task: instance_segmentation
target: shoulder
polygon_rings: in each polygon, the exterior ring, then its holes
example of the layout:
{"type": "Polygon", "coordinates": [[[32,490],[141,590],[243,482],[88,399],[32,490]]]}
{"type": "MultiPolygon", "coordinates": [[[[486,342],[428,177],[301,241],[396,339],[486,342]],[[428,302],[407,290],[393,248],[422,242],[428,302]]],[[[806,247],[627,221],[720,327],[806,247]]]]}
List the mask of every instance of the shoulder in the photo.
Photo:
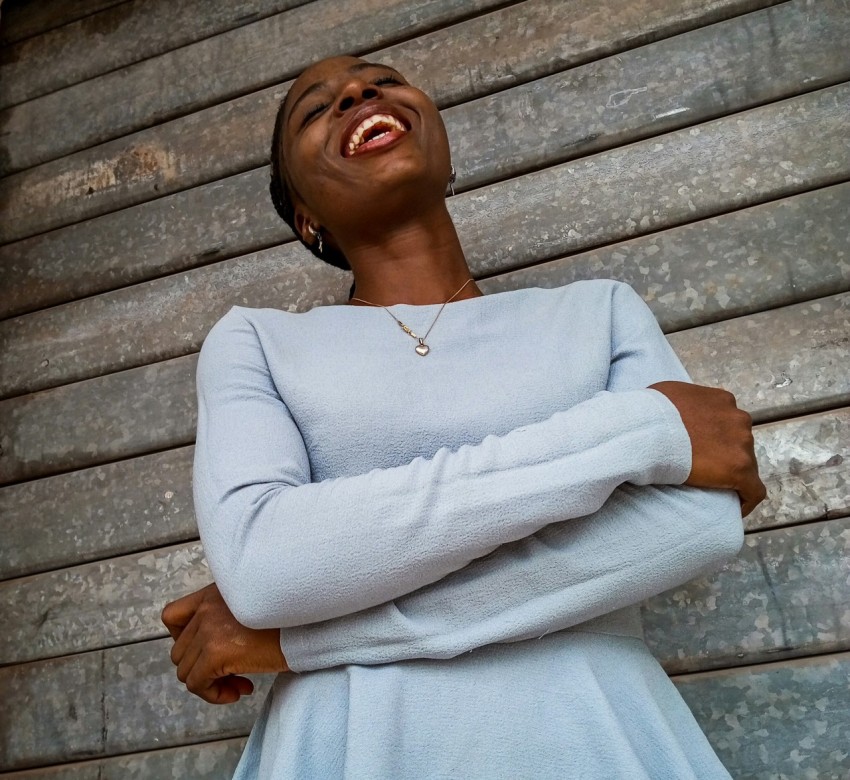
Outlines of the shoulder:
{"type": "Polygon", "coordinates": [[[262,332],[281,326],[281,318],[291,317],[291,313],[281,310],[270,308],[253,308],[236,305],[232,305],[230,309],[214,323],[208,332],[202,344],[201,352],[209,353],[227,348],[234,345],[243,347],[250,342],[260,342],[262,332]]]}
{"type": "Polygon", "coordinates": [[[266,362],[252,312],[258,311],[234,305],[213,324],[203,341],[198,358],[197,371],[198,381],[213,382],[224,375],[254,367],[266,368],[266,362]]]}
{"type": "Polygon", "coordinates": [[[621,330],[633,328],[642,329],[658,323],[652,309],[643,297],[629,284],[617,279],[605,279],[581,280],[566,286],[577,288],[578,294],[587,298],[593,298],[596,305],[600,305],[603,301],[609,306],[612,325],[615,329],[621,330]]]}
{"type": "Polygon", "coordinates": [[[631,326],[645,327],[649,319],[655,320],[650,308],[641,295],[625,282],[609,278],[580,279],[557,288],[561,294],[559,304],[572,313],[585,315],[598,326],[601,321],[607,321],[613,329],[629,328],[631,326]]]}
{"type": "Polygon", "coordinates": [[[209,358],[215,353],[227,348],[232,342],[240,340],[243,334],[250,329],[250,325],[241,307],[234,305],[222,316],[212,326],[205,337],[201,347],[201,358],[209,358]]]}
{"type": "Polygon", "coordinates": [[[630,285],[619,280],[608,278],[595,278],[591,279],[582,279],[574,281],[557,288],[565,296],[578,301],[599,302],[605,300],[613,302],[620,299],[637,298],[642,302],[643,300],[630,285]]]}

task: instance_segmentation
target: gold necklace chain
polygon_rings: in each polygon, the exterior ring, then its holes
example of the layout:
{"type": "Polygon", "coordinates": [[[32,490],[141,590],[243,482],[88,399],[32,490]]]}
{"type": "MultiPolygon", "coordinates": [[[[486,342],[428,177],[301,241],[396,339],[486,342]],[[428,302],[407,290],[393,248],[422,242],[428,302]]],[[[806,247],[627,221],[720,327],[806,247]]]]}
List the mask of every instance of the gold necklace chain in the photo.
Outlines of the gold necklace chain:
{"type": "Polygon", "coordinates": [[[430,347],[424,342],[442,312],[445,305],[458,295],[465,286],[474,279],[470,278],[443,304],[431,325],[425,335],[422,337],[417,336],[410,328],[393,315],[386,306],[369,302],[361,298],[354,297],[350,300],[357,300],[375,306],[380,306],[386,310],[390,315],[407,334],[419,341],[419,343],[415,348],[416,353],[423,357],[429,353],[430,347]]]}

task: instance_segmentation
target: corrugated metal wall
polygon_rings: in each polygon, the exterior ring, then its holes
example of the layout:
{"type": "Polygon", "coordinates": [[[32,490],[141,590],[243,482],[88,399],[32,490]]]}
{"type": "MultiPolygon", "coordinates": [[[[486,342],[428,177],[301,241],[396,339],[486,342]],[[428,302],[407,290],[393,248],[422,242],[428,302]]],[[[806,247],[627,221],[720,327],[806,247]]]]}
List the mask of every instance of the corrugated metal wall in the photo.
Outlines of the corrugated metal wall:
{"type": "Polygon", "coordinates": [[[0,672],[0,771],[60,765],[7,778],[229,778],[262,697],[216,708],[188,694],[176,679],[159,613],[165,602],[209,582],[191,509],[196,354],[209,327],[234,304],[297,310],[346,300],[351,278],[308,255],[274,213],[267,194],[267,154],[275,108],[296,73],[321,56],[351,52],[391,63],[436,100],[447,124],[459,181],[450,205],[473,273],[486,293],[605,276],[627,281],[648,301],[696,382],[730,388],[758,423],[756,439],[769,499],[747,519],[747,546],[724,570],[648,601],[644,611],[648,640],[735,778],[846,778],[850,775],[850,510],[850,371],[850,132],[850,7],[845,0],[524,0],[349,0],[164,0],[5,2],[2,10],[0,84],[0,243],[0,510],[2,514],[0,672]]]}

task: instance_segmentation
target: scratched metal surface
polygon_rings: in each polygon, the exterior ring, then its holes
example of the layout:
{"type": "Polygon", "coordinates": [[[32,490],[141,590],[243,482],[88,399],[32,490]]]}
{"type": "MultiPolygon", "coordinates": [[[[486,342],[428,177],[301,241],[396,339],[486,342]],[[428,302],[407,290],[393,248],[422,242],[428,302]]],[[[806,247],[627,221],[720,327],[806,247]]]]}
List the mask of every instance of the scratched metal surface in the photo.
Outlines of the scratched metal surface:
{"type": "MultiPolygon", "coordinates": [[[[62,197],[76,219],[100,213],[94,201],[101,199],[110,211],[153,197],[158,198],[132,210],[73,225],[0,248],[0,277],[13,291],[0,312],[15,314],[157,275],[231,256],[292,238],[288,228],[271,212],[264,170],[163,199],[161,195],[265,164],[269,131],[281,90],[273,89],[263,103],[263,116],[253,116],[242,103],[251,96],[154,127],[128,139],[68,158],[80,167],[80,193],[66,187],[43,187],[51,220],[56,217],[62,197]],[[138,147],[159,149],[175,165],[157,166],[157,155],[147,155],[144,176],[118,161],[138,147]],[[111,166],[122,175],[101,191],[89,173],[111,166]],[[198,232],[195,215],[204,213],[207,231],[198,232]],[[156,229],[167,218],[168,230],[156,229]]],[[[653,88],[607,106],[625,78],[635,78],[641,72],[630,51],[444,111],[461,190],[480,185],[498,176],[517,173],[640,138],[794,92],[798,72],[806,72],[809,87],[846,77],[850,66],[834,47],[843,45],[841,14],[837,16],[827,0],[818,0],[819,5],[805,10],[806,24],[800,24],[801,6],[794,2],[734,19],[721,25],[725,34],[711,39],[702,28],[637,50],[641,59],[658,47],[665,48],[661,62],[683,62],[687,52],[689,67],[678,66],[668,83],[654,76],[653,88]],[[764,69],[747,69],[743,76],[732,67],[713,67],[713,58],[734,61],[746,36],[768,50],[763,55],[782,63],[788,72],[763,82],[764,69]],[[558,93],[584,103],[604,123],[589,134],[586,114],[563,113],[558,93]],[[499,135],[497,156],[476,140],[485,127],[489,135],[499,135]],[[691,57],[691,49],[703,52],[700,58],[691,57]],[[768,23],[774,38],[761,29],[768,23]]],[[[621,38],[600,40],[577,24],[568,29],[579,41],[568,42],[577,61],[628,41],[630,35],[669,34],[677,27],[699,21],[689,16],[648,25],[660,12],[652,5],[633,31],[616,13],[609,21],[621,38]]],[[[417,39],[386,50],[404,73],[412,70],[446,78],[430,78],[428,89],[439,100],[451,82],[450,74],[470,71],[450,57],[431,58],[427,66],[409,53],[417,39]]],[[[483,73],[451,98],[468,100],[491,86],[483,73]]],[[[532,8],[527,2],[462,25],[472,26],[532,8]]],[[[49,166],[41,166],[33,175],[50,181],[49,166]]],[[[477,42],[484,37],[476,28],[469,37],[477,42]]],[[[520,58],[511,66],[522,75],[520,58]]],[[[700,13],[718,12],[707,5],[700,13]]],[[[424,37],[445,36],[445,30],[424,37]]]]}
{"type": "Polygon", "coordinates": [[[850,612],[846,585],[850,579],[850,520],[844,518],[748,534],[742,552],[719,570],[644,602],[642,609],[647,644],[671,674],[757,663],[780,659],[850,650],[850,612]]]}
{"type": "Polygon", "coordinates": [[[3,780],[231,780],[247,738],[233,738],[231,739],[99,759],[90,760],[40,769],[6,773],[3,780]]]}
{"type": "Polygon", "coordinates": [[[412,0],[359,0],[342,5],[328,2],[311,3],[210,37],[4,110],[0,118],[7,134],[18,141],[4,144],[2,175],[35,165],[262,88],[295,75],[312,62],[325,56],[366,51],[414,36],[499,5],[499,0],[436,0],[423,5],[412,0]],[[67,118],[63,123],[49,121],[56,116],[67,118]],[[180,73],[180,80],[164,75],[180,73]]]}
{"type": "Polygon", "coordinates": [[[831,655],[754,667],[746,675],[734,670],[677,677],[674,681],[719,755],[735,780],[848,780],[850,772],[850,653],[831,655]]]}
{"type": "Polygon", "coordinates": [[[641,236],[481,280],[477,284],[486,294],[533,286],[554,287],[589,278],[614,278],[629,284],[645,299],[666,333],[845,291],[850,289],[850,222],[845,218],[850,211],[850,183],[841,183],[641,236]]]}
{"type": "Polygon", "coordinates": [[[0,489],[0,515],[3,519],[4,543],[0,549],[0,580],[183,541],[197,537],[192,498],[191,471],[194,448],[190,446],[75,471],[0,489]]]}
{"type": "Polygon", "coordinates": [[[81,654],[53,661],[39,662],[0,669],[0,688],[16,701],[38,702],[38,706],[6,707],[0,712],[0,771],[170,747],[188,743],[247,735],[274,675],[251,676],[256,686],[255,693],[233,705],[213,706],[190,694],[177,679],[169,655],[171,638],[81,654]]]}
{"type": "Polygon", "coordinates": [[[768,490],[768,499],[746,518],[746,525],[750,531],[821,519],[841,518],[850,515],[850,409],[841,409],[758,426],[755,432],[757,458],[761,477],[768,490]]]}
{"type": "MultiPolygon", "coordinates": [[[[639,4],[611,4],[601,23],[598,4],[585,0],[558,7],[547,0],[530,0],[368,54],[371,59],[393,65],[439,105],[455,106],[444,113],[462,188],[484,183],[491,168],[502,178],[509,168],[481,152],[492,142],[500,153],[511,148],[512,173],[616,144],[630,134],[637,137],[796,93],[800,71],[809,74],[810,86],[823,86],[848,78],[850,67],[841,55],[843,18],[828,0],[804,9],[796,4],[780,6],[777,16],[745,15],[732,21],[733,27],[675,35],[775,0],[681,0],[672,14],[668,0],[644,0],[639,4]],[[632,101],[621,97],[623,82],[636,77],[652,83],[652,91],[632,101]],[[744,56],[770,59],[770,77],[761,69],[728,68],[729,62],[744,56]],[[601,110],[609,130],[587,146],[587,120],[601,110]],[[666,36],[675,36],[656,45],[662,47],[647,74],[646,48],[621,51],[666,36]],[[548,80],[540,77],[616,52],[622,54],[548,80]],[[664,111],[668,100],[691,103],[690,115],[664,111]],[[587,111],[563,116],[564,95],[587,111]],[[505,38],[513,41],[491,65],[489,52],[505,38]],[[669,59],[670,80],[650,75],[669,59]],[[506,117],[502,138],[491,138],[495,128],[506,117]],[[516,29],[536,30],[535,36],[513,36],[516,29]],[[488,100],[469,102],[495,91],[499,93],[488,100]],[[697,60],[692,54],[702,46],[706,54],[697,60]]],[[[52,161],[0,184],[8,214],[29,224],[28,233],[99,215],[266,164],[275,111],[290,81],[52,161]]],[[[23,234],[23,223],[15,226],[17,237],[23,234]]]]}
{"type": "Polygon", "coordinates": [[[230,0],[226,3],[210,3],[206,0],[142,0],[143,4],[137,2],[118,4],[104,13],[96,13],[4,48],[0,65],[0,109],[32,99],[191,43],[299,5],[310,0],[230,0]],[[62,68],[54,67],[57,60],[62,62],[62,68]]]}

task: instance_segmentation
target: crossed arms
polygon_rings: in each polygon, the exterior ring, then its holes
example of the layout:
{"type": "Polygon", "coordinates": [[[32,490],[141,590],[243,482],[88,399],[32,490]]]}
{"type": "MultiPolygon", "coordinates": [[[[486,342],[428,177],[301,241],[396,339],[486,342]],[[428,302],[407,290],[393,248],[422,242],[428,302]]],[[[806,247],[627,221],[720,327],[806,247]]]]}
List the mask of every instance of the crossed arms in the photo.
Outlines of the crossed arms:
{"type": "Polygon", "coordinates": [[[453,451],[441,448],[431,459],[418,458],[402,466],[312,484],[304,441],[274,386],[252,326],[237,312],[231,312],[208,335],[198,363],[199,417],[194,476],[195,506],[205,551],[221,595],[239,624],[276,633],[289,670],[301,672],[347,663],[382,663],[418,657],[445,658],[494,642],[516,641],[573,626],[666,590],[718,566],[739,550],[743,539],[740,505],[735,491],[684,486],[692,467],[690,439],[676,405],[648,385],[666,380],[691,381],[644,302],[627,284],[612,285],[616,317],[608,389],[546,419],[453,451]]]}

